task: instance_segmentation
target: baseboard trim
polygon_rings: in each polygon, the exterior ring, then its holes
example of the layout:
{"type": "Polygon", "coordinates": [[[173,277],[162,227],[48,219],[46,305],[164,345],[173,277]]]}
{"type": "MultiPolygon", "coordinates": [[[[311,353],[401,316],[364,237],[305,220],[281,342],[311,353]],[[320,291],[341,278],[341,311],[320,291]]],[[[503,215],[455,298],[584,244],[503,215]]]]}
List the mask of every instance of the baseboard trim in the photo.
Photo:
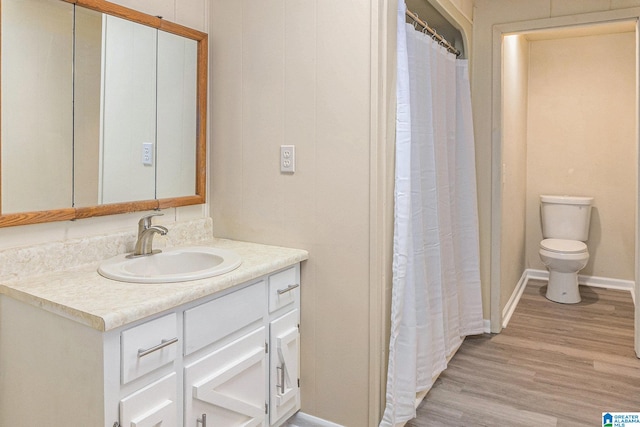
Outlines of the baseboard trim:
{"type": "Polygon", "coordinates": [[[506,327],[512,316],[522,295],[524,291],[529,278],[528,274],[528,270],[525,270],[521,276],[511,296],[508,301],[503,310],[502,317],[502,328],[506,328],[506,327]]]}
{"type": "Polygon", "coordinates": [[[486,333],[491,333],[491,323],[490,319],[483,319],[483,332],[486,333]]]}
{"type": "Polygon", "coordinates": [[[585,285],[610,289],[625,290],[633,293],[635,286],[635,282],[626,280],[608,278],[593,276],[587,276],[579,275],[578,278],[579,283],[585,285]]]}
{"type": "MultiPolygon", "coordinates": [[[[523,273],[514,290],[509,300],[503,309],[502,318],[503,318],[502,327],[506,328],[508,323],[516,308],[529,280],[543,280],[548,281],[549,275],[548,270],[526,269],[523,273]]],[[[596,276],[578,275],[578,280],[579,284],[594,287],[618,290],[622,290],[630,292],[632,299],[635,305],[635,282],[633,281],[596,276]]],[[[487,319],[484,324],[485,330],[490,323],[487,319]]]]}
{"type": "MultiPolygon", "coordinates": [[[[618,290],[625,290],[631,292],[633,292],[635,285],[634,281],[618,279],[596,276],[578,275],[578,280],[579,284],[595,287],[618,290]]],[[[548,280],[549,276],[548,271],[531,269],[528,269],[524,272],[528,275],[527,279],[531,279],[548,280]]]]}
{"type": "Polygon", "coordinates": [[[544,280],[548,280],[549,276],[549,272],[546,270],[528,269],[527,268],[523,274],[526,274],[527,278],[527,280],[531,279],[544,280]]]}
{"type": "Polygon", "coordinates": [[[629,291],[631,295],[634,307],[636,303],[635,292],[635,281],[617,279],[600,277],[596,276],[589,276],[579,275],[578,278],[579,284],[602,288],[620,290],[629,291]]]}
{"type": "Polygon", "coordinates": [[[287,425],[298,427],[344,427],[344,426],[319,418],[313,416],[302,412],[297,412],[292,418],[287,421],[287,425]]]}

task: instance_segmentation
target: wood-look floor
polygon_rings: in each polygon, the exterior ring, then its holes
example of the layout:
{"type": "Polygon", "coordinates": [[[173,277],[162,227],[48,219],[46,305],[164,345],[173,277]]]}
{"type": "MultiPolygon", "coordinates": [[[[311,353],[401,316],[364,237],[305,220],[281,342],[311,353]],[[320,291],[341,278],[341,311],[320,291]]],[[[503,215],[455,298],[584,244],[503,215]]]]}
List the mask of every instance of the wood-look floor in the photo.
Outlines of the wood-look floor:
{"type": "Polygon", "coordinates": [[[602,411],[627,411],[640,412],[640,359],[636,358],[633,346],[633,303],[629,292],[581,286],[582,303],[571,305],[553,303],[545,298],[546,282],[530,281],[506,329],[499,334],[468,337],[418,409],[418,417],[406,425],[413,427],[463,426],[467,427],[480,426],[565,426],[569,427],[602,426],[602,411]]]}

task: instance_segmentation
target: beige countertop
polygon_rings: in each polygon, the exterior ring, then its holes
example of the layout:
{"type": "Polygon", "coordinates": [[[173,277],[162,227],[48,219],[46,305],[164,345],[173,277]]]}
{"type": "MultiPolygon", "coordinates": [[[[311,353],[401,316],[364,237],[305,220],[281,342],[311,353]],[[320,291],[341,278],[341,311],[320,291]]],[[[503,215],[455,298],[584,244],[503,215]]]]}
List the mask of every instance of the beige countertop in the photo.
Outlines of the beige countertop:
{"type": "Polygon", "coordinates": [[[200,242],[188,246],[211,246],[232,250],[239,254],[243,262],[237,269],[222,275],[205,279],[183,282],[155,284],[141,284],[115,281],[100,276],[97,272],[98,263],[83,266],[61,271],[7,280],[0,284],[0,293],[9,297],[60,315],[101,331],[108,331],[144,318],[232,287],[308,259],[308,251],[221,239],[213,239],[206,242],[200,242]]]}

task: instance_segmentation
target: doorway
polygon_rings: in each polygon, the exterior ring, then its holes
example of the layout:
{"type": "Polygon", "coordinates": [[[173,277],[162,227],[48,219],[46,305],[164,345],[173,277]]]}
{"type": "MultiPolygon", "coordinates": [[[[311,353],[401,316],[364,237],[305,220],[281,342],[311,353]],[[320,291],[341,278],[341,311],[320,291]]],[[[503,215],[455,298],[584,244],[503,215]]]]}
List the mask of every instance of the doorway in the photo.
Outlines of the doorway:
{"type": "MultiPolygon", "coordinates": [[[[596,196],[596,200],[589,243],[590,263],[583,271],[609,287],[608,278],[618,276],[623,280],[613,280],[631,288],[638,281],[638,174],[637,17],[603,12],[582,17],[558,18],[494,26],[493,108],[492,217],[491,330],[496,333],[502,328],[506,308],[517,299],[518,287],[524,288],[529,272],[546,272],[537,255],[537,245],[541,239],[538,195],[547,193],[596,196]],[[614,109],[627,104],[626,125],[622,126],[614,109]],[[606,60],[594,60],[599,48],[606,60]],[[598,81],[614,84],[595,87],[598,81]],[[606,260],[618,258],[619,266],[606,260]],[[605,77],[613,71],[615,79],[605,77]],[[628,253],[626,260],[619,253],[628,253]]],[[[638,309],[636,305],[636,353],[640,354],[638,334],[638,309]]]]}

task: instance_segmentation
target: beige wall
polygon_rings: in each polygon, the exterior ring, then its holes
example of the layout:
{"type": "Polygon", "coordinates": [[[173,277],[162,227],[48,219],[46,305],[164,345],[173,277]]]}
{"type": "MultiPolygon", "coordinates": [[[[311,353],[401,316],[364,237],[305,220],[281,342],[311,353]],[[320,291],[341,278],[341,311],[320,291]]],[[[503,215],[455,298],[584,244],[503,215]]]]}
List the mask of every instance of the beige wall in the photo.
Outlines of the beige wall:
{"type": "Polygon", "coordinates": [[[216,236],[308,249],[310,256],[302,268],[301,377],[303,411],[348,426],[368,426],[369,373],[370,223],[369,215],[371,72],[370,2],[335,0],[293,2],[281,0],[259,2],[214,0],[212,4],[211,46],[212,152],[212,214],[216,236]],[[295,144],[296,172],[292,175],[279,173],[280,144],[295,144]]]}
{"type": "Polygon", "coordinates": [[[473,21],[473,0],[450,0],[454,7],[458,9],[469,21],[473,21]]]}
{"type": "MultiPolygon", "coordinates": [[[[137,229],[137,221],[145,213],[138,212],[130,214],[116,215],[82,220],[50,223],[16,227],[0,228],[0,250],[7,248],[57,241],[61,241],[95,235],[137,229]]],[[[151,2],[144,0],[111,0],[116,3],[145,12],[154,16],[159,15],[168,20],[182,24],[203,31],[208,32],[208,14],[209,6],[207,0],[164,0],[151,2]]],[[[184,221],[208,216],[209,204],[163,210],[166,216],[156,219],[157,223],[168,223],[174,221],[184,221]]]]}
{"type": "Polygon", "coordinates": [[[636,178],[635,95],[635,32],[614,34],[532,41],[530,46],[529,113],[527,164],[527,268],[545,269],[538,255],[538,245],[542,237],[540,225],[539,194],[562,194],[594,196],[589,243],[590,261],[580,274],[628,280],[634,280],[636,178]]]}
{"type": "MultiPolygon", "coordinates": [[[[591,1],[567,0],[475,0],[473,33],[472,80],[472,98],[474,114],[478,184],[481,258],[481,275],[483,290],[483,303],[485,319],[490,317],[492,247],[491,239],[492,221],[492,159],[502,154],[492,152],[494,138],[499,139],[501,130],[493,129],[492,108],[492,96],[494,88],[493,75],[493,32],[496,25],[532,20],[554,18],[592,12],[602,12],[640,6],[640,0],[595,0],[591,1]]],[[[573,21],[575,17],[571,16],[568,20],[573,21]]]]}
{"type": "Polygon", "coordinates": [[[207,32],[209,17],[208,13],[210,0],[157,0],[153,1],[145,0],[109,0],[111,2],[143,12],[153,16],[160,16],[164,19],[190,27],[200,31],[207,32]]]}
{"type": "Polygon", "coordinates": [[[504,307],[511,296],[525,269],[526,192],[527,180],[526,158],[527,152],[527,109],[528,99],[527,92],[529,76],[529,43],[523,35],[513,35],[505,38],[503,53],[503,101],[504,123],[502,153],[502,191],[504,203],[502,207],[501,236],[501,245],[503,250],[501,256],[501,306],[504,307]]]}

